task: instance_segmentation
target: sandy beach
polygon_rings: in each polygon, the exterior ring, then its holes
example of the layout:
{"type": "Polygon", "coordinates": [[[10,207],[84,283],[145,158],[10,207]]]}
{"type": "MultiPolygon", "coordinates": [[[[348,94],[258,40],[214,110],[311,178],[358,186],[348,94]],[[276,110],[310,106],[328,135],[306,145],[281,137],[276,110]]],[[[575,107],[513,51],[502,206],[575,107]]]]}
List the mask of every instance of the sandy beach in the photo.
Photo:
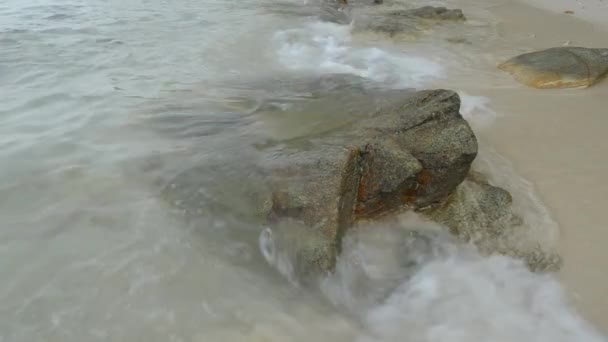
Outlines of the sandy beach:
{"type": "Polygon", "coordinates": [[[567,13],[573,16],[589,22],[595,25],[597,30],[604,31],[608,28],[608,22],[607,18],[608,14],[608,2],[604,0],[525,0],[526,3],[536,7],[548,10],[555,13],[563,13],[567,11],[571,11],[574,13],[567,13]]]}
{"type": "MultiPolygon", "coordinates": [[[[605,248],[605,242],[608,238],[604,214],[608,192],[608,185],[605,180],[608,169],[607,153],[608,137],[605,133],[608,123],[607,109],[608,105],[608,82],[604,81],[587,89],[540,90],[529,88],[517,83],[510,76],[494,72],[492,63],[497,64],[520,53],[560,46],[607,47],[608,23],[608,2],[600,0],[530,0],[523,2],[506,2],[489,4],[484,7],[496,18],[500,41],[489,44],[487,71],[475,83],[462,77],[460,86],[469,93],[483,95],[490,99],[492,109],[498,113],[499,119],[490,127],[479,131],[482,141],[486,141],[511,162],[519,174],[532,182],[560,228],[560,250],[565,262],[560,276],[578,309],[604,333],[608,332],[608,297],[605,293],[608,288],[608,253],[605,248]]],[[[471,4],[462,2],[462,7],[471,4]]]]}

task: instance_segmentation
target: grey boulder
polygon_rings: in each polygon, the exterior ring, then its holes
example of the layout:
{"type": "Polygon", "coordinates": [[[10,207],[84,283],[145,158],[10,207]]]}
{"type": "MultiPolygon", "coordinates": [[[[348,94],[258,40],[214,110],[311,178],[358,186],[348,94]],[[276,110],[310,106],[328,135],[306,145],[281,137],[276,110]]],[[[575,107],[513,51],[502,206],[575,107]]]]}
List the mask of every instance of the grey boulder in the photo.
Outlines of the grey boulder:
{"type": "Polygon", "coordinates": [[[542,89],[559,88],[588,87],[605,77],[608,72],[608,49],[604,48],[562,47],[558,47],[519,55],[499,65],[499,69],[508,72],[518,81],[528,86],[542,89]]]}
{"type": "Polygon", "coordinates": [[[260,164],[268,176],[270,205],[268,212],[264,213],[270,223],[276,225],[287,220],[303,223],[299,229],[306,229],[325,238],[326,246],[320,248],[324,253],[311,253],[319,257],[311,261],[318,270],[329,271],[334,267],[344,233],[358,220],[375,218],[389,213],[407,209],[418,209],[440,203],[464,180],[477,153],[477,141],[469,126],[459,113],[460,99],[455,92],[444,90],[404,92],[401,100],[388,107],[380,108],[366,119],[317,137],[300,138],[267,150],[267,158],[260,164]]]}

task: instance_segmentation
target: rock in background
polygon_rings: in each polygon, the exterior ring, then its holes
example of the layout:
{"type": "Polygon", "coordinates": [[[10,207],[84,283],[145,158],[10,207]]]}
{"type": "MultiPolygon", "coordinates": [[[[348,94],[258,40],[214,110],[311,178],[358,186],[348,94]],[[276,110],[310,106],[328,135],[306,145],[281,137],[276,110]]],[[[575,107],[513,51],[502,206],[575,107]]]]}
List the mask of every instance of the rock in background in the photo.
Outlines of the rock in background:
{"type": "Polygon", "coordinates": [[[500,69],[509,73],[518,81],[531,87],[544,89],[557,88],[588,87],[605,77],[608,72],[608,49],[576,47],[559,47],[523,54],[513,58],[499,65],[500,69]]]}

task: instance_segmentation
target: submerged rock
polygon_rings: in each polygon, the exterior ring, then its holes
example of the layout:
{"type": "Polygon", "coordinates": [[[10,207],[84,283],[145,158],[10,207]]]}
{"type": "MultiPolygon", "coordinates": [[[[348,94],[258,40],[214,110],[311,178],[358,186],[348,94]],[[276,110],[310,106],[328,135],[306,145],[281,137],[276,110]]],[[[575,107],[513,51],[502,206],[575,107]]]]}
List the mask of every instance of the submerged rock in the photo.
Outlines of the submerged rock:
{"type": "Polygon", "coordinates": [[[506,190],[489,184],[480,174],[471,173],[467,178],[447,199],[442,205],[420,212],[433,221],[447,226],[453,234],[463,241],[475,244],[482,253],[491,254],[498,253],[512,256],[524,260],[533,271],[555,271],[561,267],[561,257],[536,245],[531,246],[518,240],[519,230],[526,229],[521,218],[515,215],[511,209],[512,197],[506,190]]]}
{"type": "Polygon", "coordinates": [[[518,81],[529,86],[542,89],[557,88],[588,87],[605,77],[608,72],[608,48],[558,47],[524,54],[513,58],[500,65],[499,68],[511,74],[518,81]]]}
{"type": "Polygon", "coordinates": [[[460,9],[449,9],[442,7],[425,6],[420,8],[404,10],[397,10],[360,18],[355,22],[356,28],[364,30],[371,30],[377,32],[386,33],[392,36],[400,34],[414,34],[421,30],[428,28],[443,22],[459,22],[467,20],[460,9]]]}
{"type": "Polygon", "coordinates": [[[328,260],[327,255],[333,253],[333,250],[328,250],[327,237],[323,236],[320,231],[314,229],[300,222],[292,220],[285,220],[276,224],[272,228],[265,228],[261,233],[259,237],[259,247],[263,256],[268,263],[277,270],[291,282],[296,285],[304,285],[312,283],[320,275],[319,270],[327,269],[329,266],[325,264],[328,260]]]}
{"type": "Polygon", "coordinates": [[[489,184],[478,174],[472,173],[447,199],[441,206],[422,212],[434,221],[445,225],[456,235],[468,241],[475,241],[501,235],[510,226],[521,224],[521,220],[511,212],[512,197],[506,190],[489,184]]]}
{"type": "Polygon", "coordinates": [[[438,225],[423,221],[414,216],[400,215],[399,219],[393,216],[388,222],[375,222],[370,225],[363,223],[356,226],[344,237],[343,250],[337,263],[335,272],[321,281],[321,287],[326,294],[337,294],[331,297],[334,304],[357,314],[367,312],[371,308],[382,304],[401,286],[407,282],[429,263],[450,257],[456,250],[458,241],[438,225]]]}

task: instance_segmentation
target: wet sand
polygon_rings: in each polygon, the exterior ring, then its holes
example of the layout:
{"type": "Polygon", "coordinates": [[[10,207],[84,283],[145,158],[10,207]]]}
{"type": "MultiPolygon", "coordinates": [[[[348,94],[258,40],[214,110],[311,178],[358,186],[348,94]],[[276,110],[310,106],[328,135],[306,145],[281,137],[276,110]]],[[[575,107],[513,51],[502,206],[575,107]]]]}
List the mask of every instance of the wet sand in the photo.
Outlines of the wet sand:
{"type": "MultiPolygon", "coordinates": [[[[580,312],[603,332],[608,333],[608,297],[605,293],[608,288],[608,251],[605,247],[608,237],[605,209],[608,202],[608,184],[606,180],[608,173],[608,134],[608,80],[587,89],[536,90],[517,83],[510,76],[495,69],[495,65],[520,53],[563,45],[593,47],[608,47],[608,6],[604,1],[590,0],[585,2],[532,0],[529,4],[505,1],[481,6],[496,18],[499,40],[487,44],[482,66],[471,67],[471,72],[477,72],[479,76],[465,80],[467,72],[448,80],[467,93],[489,97],[491,107],[501,116],[492,125],[478,131],[481,142],[488,143],[511,162],[520,175],[533,182],[541,197],[560,227],[560,252],[564,259],[564,266],[559,275],[580,312]],[[575,14],[564,14],[563,10],[572,10],[575,14]]],[[[458,4],[464,11],[471,2],[462,1],[458,4]]]]}

